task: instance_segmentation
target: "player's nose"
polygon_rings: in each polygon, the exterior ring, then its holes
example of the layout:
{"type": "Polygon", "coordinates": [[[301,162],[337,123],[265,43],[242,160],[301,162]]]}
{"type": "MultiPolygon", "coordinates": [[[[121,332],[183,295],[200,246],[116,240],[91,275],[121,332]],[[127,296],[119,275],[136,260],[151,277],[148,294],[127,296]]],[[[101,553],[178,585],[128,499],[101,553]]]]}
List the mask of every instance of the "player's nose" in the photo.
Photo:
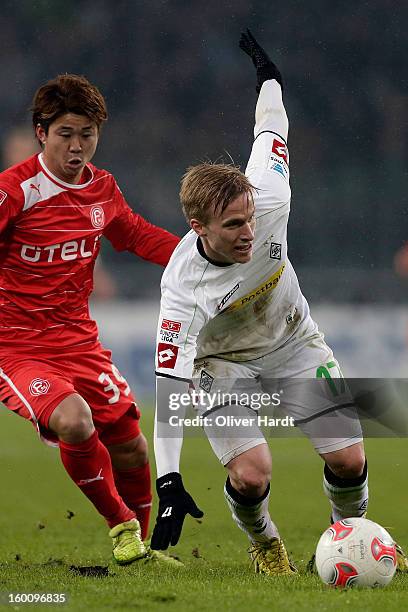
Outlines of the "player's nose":
{"type": "Polygon", "coordinates": [[[78,152],[82,150],[82,147],[80,139],[77,137],[72,137],[70,140],[70,147],[69,147],[71,152],[78,152]]]}
{"type": "Polygon", "coordinates": [[[244,230],[242,236],[244,238],[247,240],[253,240],[254,238],[254,228],[253,228],[251,223],[246,223],[242,230],[244,230]]]}

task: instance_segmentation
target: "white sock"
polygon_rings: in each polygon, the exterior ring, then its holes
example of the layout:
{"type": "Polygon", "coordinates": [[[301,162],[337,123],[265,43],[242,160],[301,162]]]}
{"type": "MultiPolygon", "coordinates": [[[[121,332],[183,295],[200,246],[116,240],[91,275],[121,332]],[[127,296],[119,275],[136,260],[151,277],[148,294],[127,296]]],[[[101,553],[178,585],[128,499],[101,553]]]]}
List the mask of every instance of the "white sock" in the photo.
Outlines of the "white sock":
{"type": "Polygon", "coordinates": [[[353,517],[361,517],[367,509],[369,494],[368,488],[367,461],[364,467],[363,474],[359,477],[351,479],[345,479],[337,477],[328,467],[326,463],[324,470],[323,487],[324,491],[330,502],[332,510],[332,520],[335,522],[344,518],[353,517]]]}
{"type": "Polygon", "coordinates": [[[234,520],[240,529],[246,533],[251,541],[263,543],[268,541],[272,538],[280,538],[277,527],[272,521],[270,516],[268,507],[269,499],[269,485],[263,495],[259,498],[255,499],[245,497],[233,488],[228,477],[224,489],[224,494],[234,520]]]}

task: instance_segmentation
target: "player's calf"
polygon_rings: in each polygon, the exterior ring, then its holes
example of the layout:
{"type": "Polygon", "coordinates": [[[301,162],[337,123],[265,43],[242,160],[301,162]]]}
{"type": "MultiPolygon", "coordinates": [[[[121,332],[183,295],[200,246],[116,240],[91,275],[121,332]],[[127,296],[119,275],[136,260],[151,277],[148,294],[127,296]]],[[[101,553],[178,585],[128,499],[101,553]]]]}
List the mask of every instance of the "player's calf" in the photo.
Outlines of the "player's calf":
{"type": "Polygon", "coordinates": [[[333,522],[350,517],[360,517],[366,512],[368,503],[368,475],[363,443],[360,442],[335,451],[321,454],[321,458],[325,461],[323,483],[323,489],[330,502],[333,522]]]}

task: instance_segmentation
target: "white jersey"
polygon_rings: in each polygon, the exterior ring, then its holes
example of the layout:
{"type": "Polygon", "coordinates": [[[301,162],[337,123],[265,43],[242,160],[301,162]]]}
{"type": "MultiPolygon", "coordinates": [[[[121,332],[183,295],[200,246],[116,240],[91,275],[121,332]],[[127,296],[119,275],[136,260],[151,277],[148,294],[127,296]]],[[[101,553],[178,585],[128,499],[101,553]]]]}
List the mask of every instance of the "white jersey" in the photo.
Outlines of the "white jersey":
{"type": "Polygon", "coordinates": [[[256,107],[255,139],[246,171],[247,178],[256,189],[254,196],[256,224],[252,258],[250,262],[218,265],[207,259],[196,233],[192,230],[185,236],[176,248],[164,273],[161,284],[162,298],[157,336],[156,369],[158,374],[185,379],[191,379],[195,359],[211,356],[235,362],[248,361],[265,355],[318,329],[310,316],[308,304],[301,292],[296,275],[287,255],[287,226],[290,209],[290,196],[287,140],[288,122],[282,99],[281,87],[276,80],[269,80],[263,84],[256,107]]]}

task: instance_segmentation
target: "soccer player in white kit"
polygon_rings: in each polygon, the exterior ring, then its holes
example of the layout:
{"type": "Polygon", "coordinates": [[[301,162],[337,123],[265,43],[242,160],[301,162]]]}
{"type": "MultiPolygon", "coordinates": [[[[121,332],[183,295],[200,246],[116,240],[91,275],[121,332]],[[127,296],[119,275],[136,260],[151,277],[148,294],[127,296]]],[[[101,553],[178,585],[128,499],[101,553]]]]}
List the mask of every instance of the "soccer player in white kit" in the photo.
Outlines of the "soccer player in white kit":
{"type": "Polygon", "coordinates": [[[193,380],[196,392],[201,392],[197,409],[212,447],[228,474],[224,492],[234,520],[250,539],[250,552],[257,571],[270,575],[296,573],[268,509],[272,456],[256,419],[247,419],[245,428],[235,428],[221,436],[212,425],[216,416],[243,418],[251,414],[251,407],[240,402],[210,401],[210,397],[225,397],[230,392],[245,392],[250,396],[262,392],[274,393],[276,379],[286,379],[284,408],[308,437],[324,461],[324,490],[330,502],[332,521],[365,514],[368,500],[367,469],[360,425],[337,362],[310,315],[308,304],[301,292],[296,275],[287,255],[287,225],[290,207],[289,166],[287,146],[288,122],[282,99],[282,83],[279,71],[248,30],[241,38],[240,46],[252,59],[257,71],[259,97],[256,108],[255,139],[245,175],[231,165],[202,163],[189,169],[182,180],[180,196],[184,212],[192,229],[176,248],[162,278],[161,309],[157,337],[157,398],[155,449],[158,477],[159,510],[151,544],[153,549],[163,550],[178,542],[186,513],[198,518],[203,514],[183,486],[179,465],[183,433],[183,402],[175,401],[186,393],[193,380]],[[315,396],[306,392],[304,379],[323,378],[329,393],[315,396]],[[328,413],[331,419],[322,427],[322,417],[328,413]]]}

